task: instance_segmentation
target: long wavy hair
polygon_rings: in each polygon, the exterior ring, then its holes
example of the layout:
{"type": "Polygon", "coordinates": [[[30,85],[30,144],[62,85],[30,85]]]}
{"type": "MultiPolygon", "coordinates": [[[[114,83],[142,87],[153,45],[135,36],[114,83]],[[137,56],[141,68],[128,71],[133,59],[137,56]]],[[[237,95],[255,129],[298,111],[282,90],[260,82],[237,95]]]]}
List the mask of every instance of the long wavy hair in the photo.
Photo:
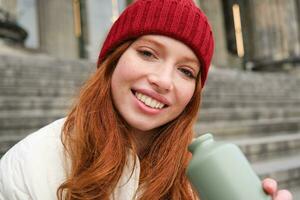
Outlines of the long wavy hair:
{"type": "MultiPolygon", "coordinates": [[[[113,104],[111,92],[111,82],[112,74],[119,59],[133,41],[128,41],[113,50],[99,66],[97,70],[87,81],[82,88],[78,98],[67,117],[63,129],[61,138],[64,146],[66,156],[69,159],[70,167],[66,181],[60,185],[57,191],[57,196],[59,200],[94,200],[99,199],[104,200],[108,200],[113,192],[121,176],[127,158],[128,148],[137,154],[134,141],[128,133],[128,125],[124,119],[120,116],[113,104]]],[[[140,160],[141,171],[138,190],[143,192],[139,195],[139,200],[159,199],[173,199],[177,200],[184,199],[197,199],[196,193],[191,186],[186,176],[186,168],[191,156],[187,148],[193,137],[193,125],[196,120],[201,98],[201,88],[199,79],[196,84],[196,88],[193,96],[183,112],[175,119],[159,128],[145,154],[140,160]]]]}

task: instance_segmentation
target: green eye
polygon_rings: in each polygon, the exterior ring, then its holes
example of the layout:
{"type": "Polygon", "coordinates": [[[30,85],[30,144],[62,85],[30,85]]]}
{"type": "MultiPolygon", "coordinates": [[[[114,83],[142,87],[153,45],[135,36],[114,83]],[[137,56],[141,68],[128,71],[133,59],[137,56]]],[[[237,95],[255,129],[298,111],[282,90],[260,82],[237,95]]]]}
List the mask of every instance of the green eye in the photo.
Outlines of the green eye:
{"type": "Polygon", "coordinates": [[[190,70],[183,68],[178,69],[186,76],[190,78],[195,79],[195,77],[191,71],[192,70],[190,70]]]}
{"type": "Polygon", "coordinates": [[[150,51],[144,50],[139,50],[138,53],[143,56],[146,57],[154,57],[154,56],[150,51]]]}

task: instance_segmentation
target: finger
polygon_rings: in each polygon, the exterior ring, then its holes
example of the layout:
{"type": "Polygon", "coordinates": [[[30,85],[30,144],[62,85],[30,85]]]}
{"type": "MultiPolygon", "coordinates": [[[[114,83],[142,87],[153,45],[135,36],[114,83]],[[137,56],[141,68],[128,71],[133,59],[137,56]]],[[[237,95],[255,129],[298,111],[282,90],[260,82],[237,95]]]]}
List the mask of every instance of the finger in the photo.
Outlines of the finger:
{"type": "Polygon", "coordinates": [[[287,190],[279,190],[277,193],[277,194],[274,199],[275,200],[292,200],[293,198],[292,199],[292,194],[287,190]]]}
{"type": "Polygon", "coordinates": [[[274,195],[276,193],[277,189],[277,183],[274,179],[268,178],[267,178],[263,180],[263,187],[266,192],[271,195],[274,195]]]}

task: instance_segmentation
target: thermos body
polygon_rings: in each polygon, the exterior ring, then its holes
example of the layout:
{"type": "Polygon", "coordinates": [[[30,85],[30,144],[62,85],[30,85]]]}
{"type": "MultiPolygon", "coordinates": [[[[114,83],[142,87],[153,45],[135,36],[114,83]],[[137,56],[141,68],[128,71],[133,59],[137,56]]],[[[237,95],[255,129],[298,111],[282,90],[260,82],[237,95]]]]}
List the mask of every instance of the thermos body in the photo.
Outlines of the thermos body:
{"type": "Polygon", "coordinates": [[[190,181],[195,188],[197,190],[201,200],[271,200],[271,197],[266,194],[263,190],[261,181],[260,180],[252,168],[250,164],[238,146],[230,143],[220,142],[216,142],[211,134],[206,134],[196,139],[189,147],[189,149],[193,156],[188,166],[187,175],[190,181]]]}

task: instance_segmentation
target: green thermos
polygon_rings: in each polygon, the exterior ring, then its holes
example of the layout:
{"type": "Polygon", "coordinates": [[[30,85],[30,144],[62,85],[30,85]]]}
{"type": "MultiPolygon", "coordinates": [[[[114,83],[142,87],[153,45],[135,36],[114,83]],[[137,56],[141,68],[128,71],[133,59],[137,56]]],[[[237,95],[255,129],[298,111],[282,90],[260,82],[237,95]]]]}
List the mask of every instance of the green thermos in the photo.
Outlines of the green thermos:
{"type": "Polygon", "coordinates": [[[189,150],[193,155],[187,170],[187,175],[194,188],[197,190],[201,200],[271,200],[271,197],[264,192],[261,181],[253,170],[250,164],[240,149],[235,144],[214,141],[213,136],[209,133],[196,138],[189,146],[189,150]]]}

